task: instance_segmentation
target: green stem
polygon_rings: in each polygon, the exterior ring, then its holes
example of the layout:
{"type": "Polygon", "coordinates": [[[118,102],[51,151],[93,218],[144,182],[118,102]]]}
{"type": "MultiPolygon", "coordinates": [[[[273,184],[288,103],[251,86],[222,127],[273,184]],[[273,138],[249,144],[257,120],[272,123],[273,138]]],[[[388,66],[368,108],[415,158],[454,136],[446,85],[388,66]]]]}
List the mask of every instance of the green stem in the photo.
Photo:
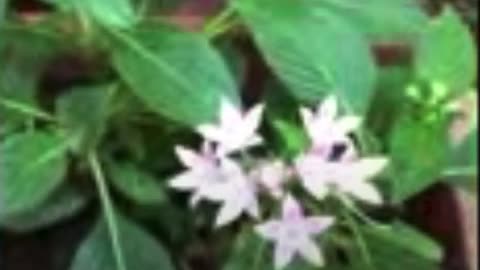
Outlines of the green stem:
{"type": "Polygon", "coordinates": [[[230,28],[233,24],[229,23],[230,17],[234,14],[235,10],[232,6],[231,7],[230,5],[221,12],[216,16],[209,21],[204,27],[204,28],[203,32],[209,37],[213,37],[225,31],[230,28]]]}
{"type": "Polygon", "coordinates": [[[350,214],[348,211],[344,211],[343,215],[345,218],[348,225],[351,229],[359,248],[361,253],[368,268],[374,270],[376,269],[374,265],[367,245],[358,226],[358,225],[355,220],[350,214]]]}
{"type": "Polygon", "coordinates": [[[36,108],[30,106],[26,104],[21,103],[8,99],[0,98],[0,106],[2,106],[8,109],[12,110],[28,115],[39,118],[40,119],[52,122],[56,122],[56,121],[55,117],[51,115],[36,108]]]}
{"type": "Polygon", "coordinates": [[[99,161],[97,156],[95,153],[91,153],[88,158],[94,177],[97,188],[101,201],[107,224],[108,227],[114,255],[117,267],[118,270],[127,270],[121,247],[120,241],[119,234],[114,213],[114,209],[108,190],[105,177],[99,161]]]}

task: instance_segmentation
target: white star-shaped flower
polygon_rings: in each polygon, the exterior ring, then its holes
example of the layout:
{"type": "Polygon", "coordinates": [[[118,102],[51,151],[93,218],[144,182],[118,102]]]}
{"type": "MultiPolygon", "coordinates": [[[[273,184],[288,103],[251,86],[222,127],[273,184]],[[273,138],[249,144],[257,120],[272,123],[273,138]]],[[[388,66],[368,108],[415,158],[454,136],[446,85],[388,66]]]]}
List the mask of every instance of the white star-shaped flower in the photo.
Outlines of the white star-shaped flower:
{"type": "Polygon", "coordinates": [[[219,227],[227,225],[240,217],[244,212],[253,218],[258,218],[260,214],[257,196],[257,189],[255,183],[248,179],[242,168],[235,161],[228,159],[224,159],[222,162],[222,173],[225,180],[221,185],[216,186],[214,190],[210,192],[209,197],[211,199],[220,202],[222,205],[216,219],[216,226],[219,227]]]}
{"type": "Polygon", "coordinates": [[[339,144],[346,144],[350,141],[349,134],[356,129],[357,129],[361,122],[361,118],[354,116],[348,116],[338,117],[338,108],[336,99],[333,95],[326,98],[322,103],[318,105],[316,111],[313,111],[307,108],[301,108],[300,113],[302,117],[304,125],[312,143],[311,151],[319,155],[328,156],[331,152],[334,145],[339,144]]]}
{"type": "Polygon", "coordinates": [[[283,203],[282,212],[282,218],[279,220],[272,220],[255,227],[257,233],[267,240],[273,241],[275,245],[274,260],[275,268],[280,269],[284,268],[293,260],[295,255],[299,255],[316,266],[321,266],[325,263],[323,257],[313,238],[317,235],[322,233],[330,227],[334,222],[334,218],[326,216],[305,217],[302,209],[298,202],[288,194],[283,203]]]}
{"type": "Polygon", "coordinates": [[[220,161],[215,157],[210,143],[205,142],[201,153],[197,153],[194,151],[181,146],[176,146],[175,151],[177,156],[181,162],[188,170],[178,175],[169,181],[169,186],[175,189],[183,191],[193,191],[193,194],[191,198],[191,205],[195,207],[201,199],[211,197],[210,193],[214,192],[214,187],[217,186],[225,181],[222,174],[222,169],[220,165],[220,161]]]}
{"type": "Polygon", "coordinates": [[[368,180],[383,170],[387,164],[387,159],[383,157],[365,158],[350,160],[330,161],[314,154],[307,154],[298,158],[295,162],[296,171],[300,177],[301,183],[308,192],[318,199],[323,199],[332,191],[346,193],[358,199],[374,204],[380,204],[382,201],[382,197],[373,184],[368,180]]]}
{"type": "Polygon", "coordinates": [[[219,121],[218,125],[212,124],[204,124],[197,127],[197,132],[202,135],[205,139],[218,143],[217,148],[219,155],[226,155],[239,150],[245,149],[249,147],[258,145],[262,143],[262,139],[256,132],[260,123],[264,107],[263,105],[257,105],[244,114],[239,108],[235,106],[225,98],[222,99],[219,121]]]}
{"type": "Polygon", "coordinates": [[[278,199],[282,197],[284,193],[283,186],[287,180],[289,176],[289,168],[280,160],[273,161],[269,161],[259,162],[259,165],[250,172],[250,178],[264,188],[274,197],[278,199]]]}

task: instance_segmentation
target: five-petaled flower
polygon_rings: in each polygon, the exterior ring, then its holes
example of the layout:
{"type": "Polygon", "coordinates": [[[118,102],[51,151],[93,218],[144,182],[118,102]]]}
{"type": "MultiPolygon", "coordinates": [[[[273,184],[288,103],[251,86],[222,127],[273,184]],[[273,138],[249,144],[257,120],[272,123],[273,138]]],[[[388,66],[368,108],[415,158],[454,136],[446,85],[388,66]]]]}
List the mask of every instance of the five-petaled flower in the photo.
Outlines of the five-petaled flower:
{"type": "Polygon", "coordinates": [[[301,108],[300,111],[304,125],[311,141],[311,152],[326,157],[331,154],[334,146],[340,144],[345,145],[350,143],[349,134],[353,132],[361,123],[361,118],[354,116],[346,116],[338,117],[338,107],[336,98],[333,96],[329,96],[321,103],[317,107],[316,111],[312,111],[307,108],[301,108]]]}
{"type": "Polygon", "coordinates": [[[287,195],[283,203],[282,212],[282,218],[279,220],[272,220],[256,226],[256,232],[266,239],[274,242],[275,246],[274,263],[277,270],[285,267],[294,259],[295,255],[299,255],[311,263],[317,266],[322,266],[324,262],[323,256],[315,242],[314,236],[322,233],[330,227],[334,222],[334,217],[325,216],[305,217],[302,209],[298,202],[291,195],[287,195]]]}
{"type": "Polygon", "coordinates": [[[257,133],[257,129],[260,123],[264,106],[260,104],[255,106],[250,110],[244,114],[239,108],[235,106],[224,97],[221,102],[221,107],[219,121],[218,125],[212,124],[203,124],[197,127],[197,132],[201,134],[205,139],[213,141],[217,143],[217,153],[220,155],[226,155],[236,151],[261,144],[263,140],[257,133]]]}
{"type": "Polygon", "coordinates": [[[306,154],[298,158],[295,162],[295,166],[301,182],[305,189],[315,197],[320,200],[325,198],[330,191],[345,193],[349,194],[361,200],[374,204],[380,204],[382,201],[382,197],[373,184],[368,180],[383,170],[387,164],[387,159],[383,157],[365,158],[350,160],[329,161],[329,160],[314,154],[306,154]]]}

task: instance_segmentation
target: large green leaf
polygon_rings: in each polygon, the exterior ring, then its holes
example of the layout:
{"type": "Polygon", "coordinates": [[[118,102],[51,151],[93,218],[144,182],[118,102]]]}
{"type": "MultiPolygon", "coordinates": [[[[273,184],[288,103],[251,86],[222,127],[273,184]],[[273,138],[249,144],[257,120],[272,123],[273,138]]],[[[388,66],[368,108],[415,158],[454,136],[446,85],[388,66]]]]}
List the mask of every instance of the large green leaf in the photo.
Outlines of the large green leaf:
{"type": "Polygon", "coordinates": [[[418,119],[409,116],[405,116],[397,121],[393,129],[389,144],[392,169],[391,181],[392,187],[392,201],[398,203],[423,190],[438,181],[442,170],[446,164],[448,153],[448,122],[445,116],[438,116],[438,118],[428,120],[423,118],[418,119]]]}
{"type": "Polygon", "coordinates": [[[376,40],[410,40],[418,35],[428,22],[428,17],[418,2],[414,0],[391,0],[387,1],[383,0],[309,0],[316,1],[318,6],[319,10],[331,12],[340,16],[357,27],[359,31],[363,32],[370,38],[376,40]]]}
{"type": "Polygon", "coordinates": [[[350,24],[338,17],[326,12],[319,13],[316,3],[306,0],[293,1],[289,0],[239,0],[233,2],[252,32],[256,41],[267,61],[272,67],[275,72],[287,85],[293,95],[303,101],[318,102],[325,94],[334,93],[340,97],[345,108],[356,113],[364,113],[369,106],[374,84],[376,79],[376,70],[369,46],[363,36],[350,24]]]}
{"type": "Polygon", "coordinates": [[[89,197],[72,187],[66,186],[57,191],[46,201],[38,207],[29,211],[19,214],[8,216],[0,215],[0,224],[4,227],[16,232],[25,232],[50,226],[62,220],[73,216],[83,209],[84,209],[87,204],[89,197]]]}
{"type": "Polygon", "coordinates": [[[2,70],[0,73],[0,121],[3,125],[7,123],[13,127],[21,125],[33,117],[22,108],[38,109],[35,98],[36,94],[36,88],[45,65],[48,60],[58,48],[55,35],[48,30],[38,26],[33,26],[27,29],[0,29],[0,61],[2,64],[2,70]]]}
{"type": "MultiPolygon", "coordinates": [[[[125,259],[126,269],[145,270],[174,270],[173,265],[164,247],[150,235],[140,227],[123,217],[119,215],[116,217],[122,252],[125,259]]],[[[115,260],[113,255],[111,242],[109,237],[108,226],[104,220],[100,220],[91,233],[81,245],[72,263],[71,270],[117,270],[115,260]]]]}
{"type": "Polygon", "coordinates": [[[106,125],[109,109],[109,102],[116,86],[114,85],[103,85],[94,87],[82,87],[72,89],[57,100],[56,111],[59,121],[66,130],[69,137],[74,137],[78,139],[73,146],[77,152],[85,153],[96,146],[101,137],[106,130],[106,125]]]}
{"type": "Polygon", "coordinates": [[[434,81],[438,81],[447,85],[449,89],[455,93],[464,93],[470,89],[476,77],[477,57],[476,51],[473,39],[467,26],[463,24],[462,19],[452,9],[446,8],[441,16],[433,20],[423,34],[417,45],[416,50],[415,66],[419,77],[426,80],[434,81]]]}
{"type": "Polygon", "coordinates": [[[438,244],[408,225],[403,223],[398,222],[388,226],[377,227],[365,226],[361,229],[362,237],[364,240],[367,251],[370,255],[371,259],[371,264],[370,266],[362,260],[360,250],[350,251],[351,268],[345,269],[366,270],[374,269],[383,270],[398,270],[409,269],[434,270],[439,269],[440,262],[442,257],[442,251],[438,244]]]}
{"type": "Polygon", "coordinates": [[[84,16],[89,16],[104,25],[108,26],[124,28],[132,26],[138,21],[134,8],[130,0],[84,0],[80,1],[76,0],[43,0],[57,5],[64,10],[74,10],[84,16]]]}
{"type": "Polygon", "coordinates": [[[114,50],[113,59],[115,67],[123,78],[130,86],[135,94],[154,111],[168,118],[185,124],[194,125],[213,120],[217,113],[221,97],[226,96],[231,98],[234,102],[238,102],[238,95],[234,81],[220,55],[209,45],[207,40],[195,34],[173,29],[164,25],[156,25],[141,28],[131,32],[111,32],[117,42],[114,50]]]}
{"type": "Polygon", "coordinates": [[[163,187],[156,178],[132,164],[128,163],[119,163],[117,164],[113,164],[109,167],[110,171],[112,184],[121,192],[130,199],[138,203],[146,205],[154,205],[163,203],[166,199],[165,187],[163,187]]]}
{"type": "Polygon", "coordinates": [[[0,212],[3,214],[14,214],[32,210],[45,202],[51,194],[61,183],[64,177],[67,163],[65,155],[66,148],[65,141],[55,135],[44,132],[33,132],[24,134],[12,135],[0,143],[0,212]]]}

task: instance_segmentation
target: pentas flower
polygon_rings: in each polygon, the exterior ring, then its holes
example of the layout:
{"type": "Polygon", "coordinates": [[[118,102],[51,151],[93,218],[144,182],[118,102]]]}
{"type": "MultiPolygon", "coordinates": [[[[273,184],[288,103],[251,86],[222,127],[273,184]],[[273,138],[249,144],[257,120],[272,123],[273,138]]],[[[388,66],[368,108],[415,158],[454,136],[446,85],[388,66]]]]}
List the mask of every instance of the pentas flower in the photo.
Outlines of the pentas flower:
{"type": "Polygon", "coordinates": [[[339,160],[340,161],[330,161],[314,154],[307,154],[298,158],[295,162],[295,166],[301,182],[306,190],[318,199],[323,199],[331,192],[337,192],[346,193],[358,199],[374,204],[379,204],[383,201],[380,194],[369,180],[371,178],[382,171],[387,164],[387,159],[383,157],[339,160]]]}
{"type": "Polygon", "coordinates": [[[258,218],[260,214],[259,205],[257,198],[257,189],[255,183],[250,181],[240,165],[231,159],[224,159],[222,162],[222,176],[225,180],[221,184],[213,186],[208,195],[210,199],[220,202],[222,205],[216,220],[216,226],[218,227],[226,225],[238,219],[244,213],[253,218],[258,218]]]}
{"type": "Polygon", "coordinates": [[[260,165],[253,169],[250,174],[250,178],[264,188],[274,197],[278,199],[282,197],[284,193],[283,186],[287,180],[289,176],[289,170],[285,164],[280,160],[273,161],[260,162],[260,165]]]}
{"type": "Polygon", "coordinates": [[[282,207],[282,216],[280,220],[272,220],[255,227],[257,233],[266,239],[274,242],[275,245],[274,258],[275,269],[281,269],[287,266],[294,258],[297,254],[309,262],[317,266],[321,266],[325,263],[322,255],[314,240],[315,236],[322,233],[330,227],[334,222],[334,218],[327,216],[305,217],[302,209],[298,202],[291,196],[287,195],[282,207]]]}
{"type": "Polygon", "coordinates": [[[359,126],[361,122],[361,118],[354,116],[348,116],[338,117],[338,107],[336,98],[333,96],[328,96],[317,108],[315,112],[307,108],[301,108],[300,111],[306,130],[312,143],[311,151],[314,153],[325,156],[330,155],[334,145],[339,144],[346,144],[350,141],[349,134],[359,126]]]}
{"type": "Polygon", "coordinates": [[[191,202],[192,206],[196,206],[200,200],[204,199],[222,204],[221,208],[216,221],[217,226],[227,225],[235,220],[245,213],[257,219],[259,215],[259,208],[256,196],[257,190],[255,184],[249,180],[239,164],[228,158],[216,158],[213,154],[211,148],[207,145],[201,153],[196,153],[189,149],[179,146],[176,147],[176,153],[180,160],[189,170],[173,178],[169,183],[170,187],[183,191],[193,191],[191,202]]]}
{"type": "Polygon", "coordinates": [[[220,115],[218,124],[204,124],[197,127],[197,131],[206,139],[218,143],[218,155],[226,155],[239,150],[258,145],[262,143],[262,139],[256,132],[261,120],[261,118],[264,107],[263,105],[257,105],[244,114],[239,108],[235,106],[225,98],[222,98],[220,115]]]}
{"type": "Polygon", "coordinates": [[[225,180],[222,177],[220,164],[219,160],[215,157],[212,146],[209,142],[205,142],[202,147],[202,151],[198,153],[182,146],[176,146],[175,151],[178,158],[181,162],[188,170],[180,174],[169,181],[169,186],[175,189],[183,191],[193,191],[193,194],[191,198],[191,205],[193,206],[197,205],[200,200],[208,196],[212,189],[212,186],[217,185],[225,180]]]}

